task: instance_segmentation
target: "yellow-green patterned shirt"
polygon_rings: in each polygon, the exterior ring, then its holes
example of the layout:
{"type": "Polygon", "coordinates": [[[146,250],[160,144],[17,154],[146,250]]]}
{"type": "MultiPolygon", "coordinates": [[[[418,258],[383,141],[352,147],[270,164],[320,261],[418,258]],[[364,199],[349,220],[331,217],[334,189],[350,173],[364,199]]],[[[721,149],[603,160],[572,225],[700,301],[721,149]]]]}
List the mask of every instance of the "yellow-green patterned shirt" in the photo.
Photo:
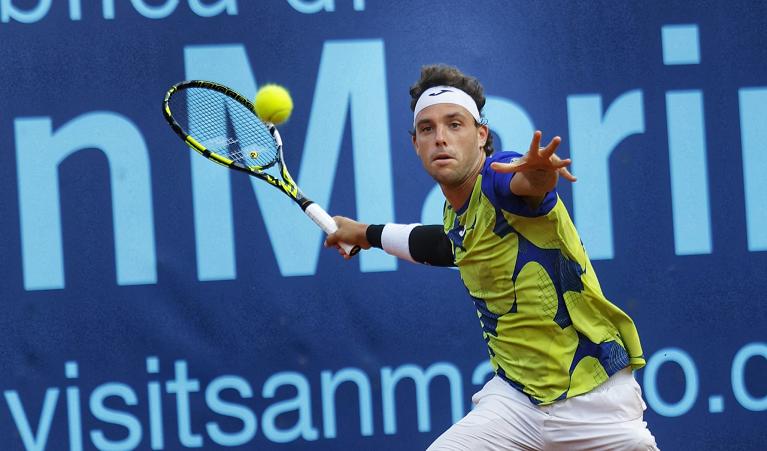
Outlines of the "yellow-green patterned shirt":
{"type": "Polygon", "coordinates": [[[588,392],[603,382],[611,375],[629,365],[636,370],[646,364],[637,331],[631,318],[607,299],[602,292],[594,270],[567,210],[556,192],[549,193],[536,211],[531,210],[523,199],[511,193],[509,185],[512,175],[497,173],[488,167],[492,161],[508,162],[521,156],[511,152],[500,152],[488,158],[467,203],[457,212],[446,204],[444,215],[444,229],[453,246],[453,253],[463,281],[475,304],[494,369],[499,376],[524,393],[536,404],[546,404],[588,392]]]}

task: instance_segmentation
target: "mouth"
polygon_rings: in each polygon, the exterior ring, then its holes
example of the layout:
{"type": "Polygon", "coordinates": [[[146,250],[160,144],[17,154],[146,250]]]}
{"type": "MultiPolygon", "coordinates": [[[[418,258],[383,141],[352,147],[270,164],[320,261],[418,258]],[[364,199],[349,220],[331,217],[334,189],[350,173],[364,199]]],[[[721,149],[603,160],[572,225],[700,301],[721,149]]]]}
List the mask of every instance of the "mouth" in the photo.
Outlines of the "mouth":
{"type": "Polygon", "coordinates": [[[439,152],[432,157],[432,163],[446,163],[454,159],[451,155],[445,152],[439,152]]]}

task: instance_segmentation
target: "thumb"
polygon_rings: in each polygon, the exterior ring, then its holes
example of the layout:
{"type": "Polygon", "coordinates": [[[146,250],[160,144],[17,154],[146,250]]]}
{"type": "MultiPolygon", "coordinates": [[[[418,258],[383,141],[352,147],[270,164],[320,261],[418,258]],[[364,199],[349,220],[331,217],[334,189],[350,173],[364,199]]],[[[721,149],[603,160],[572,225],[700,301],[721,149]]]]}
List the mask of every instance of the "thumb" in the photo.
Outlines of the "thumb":
{"type": "Polygon", "coordinates": [[[510,173],[517,172],[525,168],[525,163],[514,162],[512,163],[507,163],[493,162],[490,166],[492,170],[496,172],[503,173],[510,173]]]}

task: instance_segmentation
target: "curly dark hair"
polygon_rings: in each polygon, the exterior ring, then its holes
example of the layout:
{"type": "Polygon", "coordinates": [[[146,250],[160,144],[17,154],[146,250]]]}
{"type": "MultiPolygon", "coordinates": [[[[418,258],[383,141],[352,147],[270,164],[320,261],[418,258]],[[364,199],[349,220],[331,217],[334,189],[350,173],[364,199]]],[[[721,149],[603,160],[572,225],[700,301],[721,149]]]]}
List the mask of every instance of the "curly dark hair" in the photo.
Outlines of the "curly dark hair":
{"type": "MultiPolygon", "coordinates": [[[[410,107],[413,112],[417,102],[422,93],[428,89],[435,86],[451,86],[460,89],[468,94],[476,103],[480,113],[485,104],[486,100],[483,87],[477,79],[463,73],[456,67],[443,64],[436,64],[434,65],[427,65],[422,67],[420,77],[416,83],[410,87],[410,91],[411,100],[410,107]]],[[[487,156],[491,155],[494,151],[492,134],[488,133],[487,140],[483,148],[487,156]]],[[[475,121],[475,126],[479,127],[484,124],[484,119],[481,124],[475,121]]]]}

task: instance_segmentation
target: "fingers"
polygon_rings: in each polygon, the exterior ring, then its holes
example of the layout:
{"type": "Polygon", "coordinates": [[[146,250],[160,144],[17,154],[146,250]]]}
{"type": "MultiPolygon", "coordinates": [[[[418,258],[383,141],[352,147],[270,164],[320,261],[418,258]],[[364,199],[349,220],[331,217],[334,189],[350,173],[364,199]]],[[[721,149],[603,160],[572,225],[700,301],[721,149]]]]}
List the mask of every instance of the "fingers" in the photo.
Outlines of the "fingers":
{"type": "Polygon", "coordinates": [[[555,136],[549,143],[546,147],[542,149],[539,153],[542,158],[548,158],[552,156],[555,152],[561,142],[561,138],[559,136],[555,136]]]}
{"type": "Polygon", "coordinates": [[[333,216],[332,218],[336,224],[337,230],[333,233],[327,235],[324,242],[325,247],[334,247],[338,248],[338,243],[343,240],[339,235],[346,223],[350,221],[348,218],[341,216],[333,216]]]}
{"type": "Polygon", "coordinates": [[[341,246],[337,244],[340,240],[335,233],[327,236],[324,242],[324,246],[328,248],[334,247],[340,256],[346,260],[350,260],[353,256],[348,255],[341,246]]]}
{"type": "Polygon", "coordinates": [[[340,246],[336,246],[336,249],[339,255],[343,257],[345,260],[349,260],[351,258],[340,246]]]}
{"type": "Polygon", "coordinates": [[[545,147],[541,147],[542,132],[538,130],[534,132],[528,153],[533,158],[547,159],[555,153],[561,142],[561,138],[559,136],[555,136],[545,147]]]}
{"type": "Polygon", "coordinates": [[[571,182],[576,182],[577,178],[571,174],[567,168],[563,167],[558,170],[559,174],[567,180],[571,182]]]}
{"type": "Polygon", "coordinates": [[[491,164],[491,169],[497,172],[502,173],[524,172],[528,171],[537,170],[556,171],[567,180],[573,182],[577,180],[566,168],[571,164],[571,159],[560,159],[555,153],[562,141],[561,137],[556,136],[544,147],[540,146],[542,136],[542,132],[539,130],[534,132],[528,153],[520,159],[512,163],[505,163],[495,162],[491,164]]]}
{"type": "Polygon", "coordinates": [[[491,169],[497,172],[502,173],[507,173],[520,172],[526,170],[528,167],[528,162],[521,160],[511,163],[506,163],[494,162],[490,164],[491,169]]]}
{"type": "Polygon", "coordinates": [[[571,159],[560,159],[556,154],[552,154],[549,158],[550,165],[552,169],[558,169],[566,167],[570,165],[571,163],[571,159]]]}
{"type": "Polygon", "coordinates": [[[537,154],[540,147],[540,141],[542,136],[542,132],[538,130],[539,131],[535,131],[529,148],[528,153],[533,154],[537,154]]]}
{"type": "Polygon", "coordinates": [[[337,248],[337,243],[343,240],[339,235],[344,228],[351,220],[348,218],[341,216],[333,216],[332,218],[336,224],[337,228],[336,232],[327,235],[324,243],[325,247],[331,247],[336,246],[337,248]]]}
{"type": "MultiPolygon", "coordinates": [[[[339,248],[339,244],[343,243],[354,246],[358,246],[362,249],[369,249],[371,246],[366,237],[366,233],[368,224],[358,222],[349,218],[341,216],[334,216],[333,219],[338,227],[336,231],[327,235],[324,241],[324,247],[334,247],[339,248]]],[[[338,252],[346,258],[345,252],[340,248],[338,252]]]]}
{"type": "Polygon", "coordinates": [[[338,247],[337,244],[340,241],[336,234],[331,234],[325,237],[324,246],[329,248],[330,247],[338,247]]]}

